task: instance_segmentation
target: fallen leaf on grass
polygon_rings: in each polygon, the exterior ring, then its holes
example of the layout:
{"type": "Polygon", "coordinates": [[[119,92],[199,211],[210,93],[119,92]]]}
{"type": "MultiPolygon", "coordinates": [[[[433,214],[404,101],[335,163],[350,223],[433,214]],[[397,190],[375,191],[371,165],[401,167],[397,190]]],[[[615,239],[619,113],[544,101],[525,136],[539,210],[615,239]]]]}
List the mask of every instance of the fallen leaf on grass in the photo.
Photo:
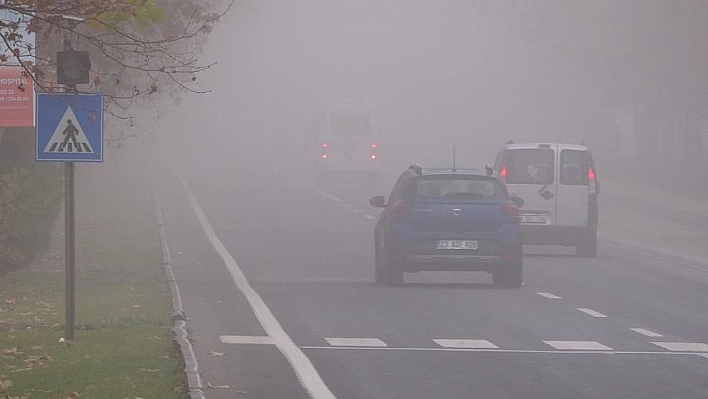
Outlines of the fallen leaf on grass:
{"type": "Polygon", "coordinates": [[[207,384],[208,388],[215,389],[228,389],[231,387],[227,385],[217,385],[215,386],[213,385],[209,382],[207,382],[207,384]]]}
{"type": "Polygon", "coordinates": [[[213,351],[209,353],[211,354],[209,355],[216,356],[224,356],[224,353],[213,351]]]}
{"type": "Polygon", "coordinates": [[[3,302],[5,302],[5,304],[10,305],[15,305],[16,303],[16,298],[9,298],[11,299],[7,299],[3,302]]]}
{"type": "Polygon", "coordinates": [[[1,392],[12,386],[12,382],[8,380],[0,380],[0,392],[1,392]]]}
{"type": "Polygon", "coordinates": [[[160,372],[163,370],[161,369],[148,369],[140,368],[139,371],[153,373],[160,372]]]}

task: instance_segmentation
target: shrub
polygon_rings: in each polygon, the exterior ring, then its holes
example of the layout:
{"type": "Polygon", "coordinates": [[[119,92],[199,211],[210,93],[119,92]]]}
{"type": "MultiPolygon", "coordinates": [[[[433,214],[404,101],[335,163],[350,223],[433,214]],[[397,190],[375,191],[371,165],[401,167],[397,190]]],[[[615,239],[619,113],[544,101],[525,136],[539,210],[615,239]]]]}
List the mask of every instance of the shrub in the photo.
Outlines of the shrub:
{"type": "Polygon", "coordinates": [[[50,231],[55,220],[63,197],[62,187],[63,183],[59,167],[47,164],[21,168],[16,168],[7,173],[0,175],[0,270],[15,266],[22,265],[32,260],[33,256],[48,242],[50,231]]]}

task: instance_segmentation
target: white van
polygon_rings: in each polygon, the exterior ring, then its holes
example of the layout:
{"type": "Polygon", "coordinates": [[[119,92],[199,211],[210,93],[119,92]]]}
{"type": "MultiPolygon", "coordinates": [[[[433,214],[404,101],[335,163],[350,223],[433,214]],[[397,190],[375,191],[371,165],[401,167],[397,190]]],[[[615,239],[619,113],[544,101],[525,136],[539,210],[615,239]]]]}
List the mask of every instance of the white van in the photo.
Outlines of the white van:
{"type": "Polygon", "coordinates": [[[590,150],[583,145],[552,143],[513,143],[509,142],[499,151],[494,164],[493,171],[506,186],[510,194],[521,198],[525,201],[521,211],[522,237],[525,245],[554,245],[575,246],[576,255],[586,257],[595,257],[597,252],[598,201],[599,185],[596,176],[596,171],[590,150]]]}

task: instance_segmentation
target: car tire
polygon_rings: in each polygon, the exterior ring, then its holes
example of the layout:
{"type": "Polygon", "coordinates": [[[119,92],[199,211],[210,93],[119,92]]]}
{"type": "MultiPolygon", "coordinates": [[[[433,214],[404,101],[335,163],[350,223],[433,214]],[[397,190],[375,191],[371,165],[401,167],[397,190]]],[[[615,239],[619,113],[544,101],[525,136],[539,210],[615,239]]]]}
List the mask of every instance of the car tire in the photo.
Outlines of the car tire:
{"type": "Polygon", "coordinates": [[[381,250],[378,237],[376,237],[375,240],[375,283],[380,284],[384,283],[384,267],[385,265],[381,255],[381,250]]]}
{"type": "Polygon", "coordinates": [[[576,256],[594,258],[597,254],[597,232],[598,231],[594,230],[590,232],[577,243],[575,247],[576,256]]]}
{"type": "Polygon", "coordinates": [[[493,271],[493,282],[495,286],[506,288],[516,288],[521,287],[523,280],[523,257],[520,253],[513,261],[502,265],[493,271]]]}

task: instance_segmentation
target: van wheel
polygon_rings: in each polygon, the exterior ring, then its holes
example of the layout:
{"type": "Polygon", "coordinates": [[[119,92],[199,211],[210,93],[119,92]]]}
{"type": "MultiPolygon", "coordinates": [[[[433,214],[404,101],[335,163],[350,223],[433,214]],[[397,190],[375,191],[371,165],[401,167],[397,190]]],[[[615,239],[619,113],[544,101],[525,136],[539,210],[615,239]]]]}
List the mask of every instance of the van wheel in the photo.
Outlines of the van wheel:
{"type": "Polygon", "coordinates": [[[576,256],[583,257],[588,257],[592,258],[596,257],[597,253],[597,230],[592,230],[576,244],[575,248],[576,256]]]}
{"type": "Polygon", "coordinates": [[[523,277],[523,257],[520,253],[512,262],[501,265],[493,271],[493,283],[495,286],[507,288],[517,288],[522,285],[523,277]]]}

